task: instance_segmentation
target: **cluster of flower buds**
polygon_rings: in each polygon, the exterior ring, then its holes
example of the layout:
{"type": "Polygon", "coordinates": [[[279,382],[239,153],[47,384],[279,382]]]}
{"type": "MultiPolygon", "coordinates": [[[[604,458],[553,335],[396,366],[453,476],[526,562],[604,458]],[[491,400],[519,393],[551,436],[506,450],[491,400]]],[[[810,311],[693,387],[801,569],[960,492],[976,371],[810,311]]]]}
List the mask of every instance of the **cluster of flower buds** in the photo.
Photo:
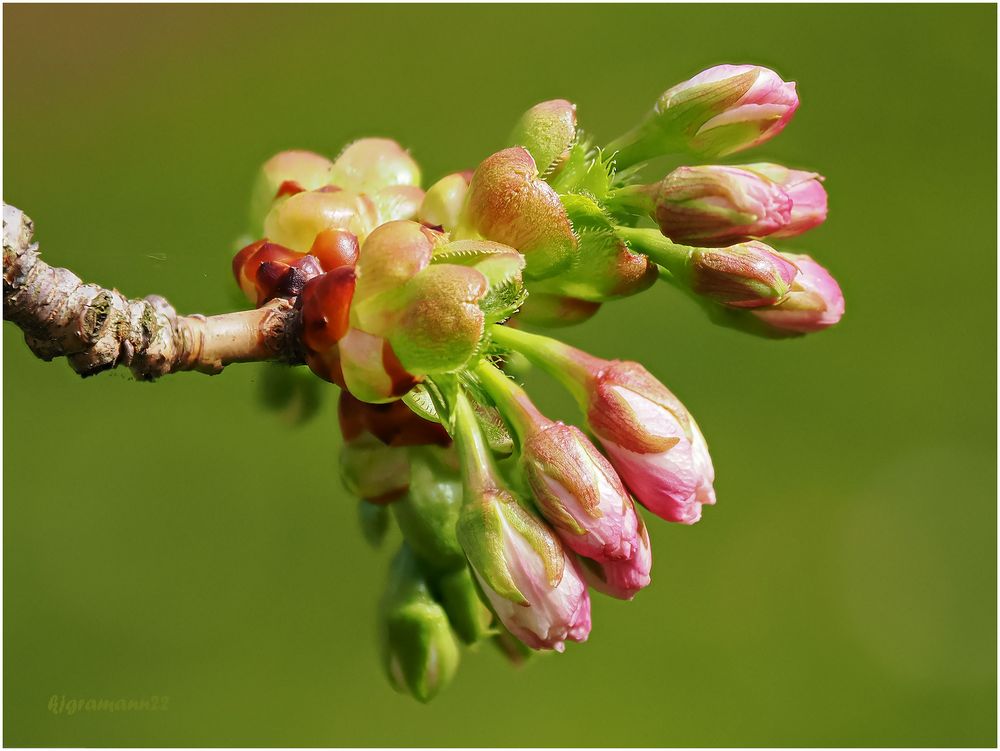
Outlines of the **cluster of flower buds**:
{"type": "Polygon", "coordinates": [[[771,336],[798,335],[830,327],[844,314],[843,296],[834,278],[809,256],[779,250],[762,242],[798,236],[826,220],[827,199],[820,175],[767,163],[681,166],[650,185],[638,182],[642,162],[665,155],[723,157],[763,143],[784,129],[799,104],[794,84],[759,66],[722,64],[664,92],[642,124],[601,148],[578,130],[576,106],[564,100],[543,101],[516,122],[505,148],[484,159],[474,171],[454,172],[422,191],[418,165],[400,145],[381,138],[353,142],[335,161],[303,150],[281,153],[264,164],[253,193],[250,243],[232,261],[236,281],[258,307],[277,297],[294,299],[300,313],[302,349],[311,372],[340,387],[341,471],[345,487],[359,499],[361,529],[371,542],[380,543],[393,520],[403,537],[379,611],[385,669],[393,686],[426,702],[448,684],[459,662],[462,645],[490,639],[516,664],[534,650],[564,651],[566,642],[586,641],[591,628],[591,590],[628,601],[651,582],[652,548],[640,507],[663,520],[690,526],[715,502],[714,471],[705,438],[684,405],[639,363],[602,359],[524,329],[522,325],[565,326],[586,320],[608,302],[642,292],[661,279],[694,297],[717,322],[771,336]],[[546,418],[511,375],[524,361],[552,375],[577,400],[583,428],[546,418]]]}

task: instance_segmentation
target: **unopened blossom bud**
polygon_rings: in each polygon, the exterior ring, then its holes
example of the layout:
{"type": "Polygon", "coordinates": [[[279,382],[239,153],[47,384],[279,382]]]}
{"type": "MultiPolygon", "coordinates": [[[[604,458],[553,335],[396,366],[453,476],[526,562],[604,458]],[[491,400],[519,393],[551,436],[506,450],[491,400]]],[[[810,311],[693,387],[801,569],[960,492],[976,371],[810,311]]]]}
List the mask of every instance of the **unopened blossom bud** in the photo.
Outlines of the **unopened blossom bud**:
{"type": "Polygon", "coordinates": [[[468,644],[475,644],[489,633],[493,615],[480,598],[471,570],[463,561],[461,568],[441,574],[434,579],[432,584],[438,598],[448,615],[452,628],[462,641],[468,644]]]}
{"type": "Polygon", "coordinates": [[[533,434],[526,440],[522,453],[526,476],[541,513],[556,529],[564,543],[579,555],[599,561],[630,559],[635,551],[637,521],[633,504],[611,464],[600,454],[578,428],[557,422],[533,434]]]}
{"type": "Polygon", "coordinates": [[[495,491],[470,500],[463,508],[458,525],[458,536],[480,585],[497,616],[512,633],[531,648],[564,651],[566,640],[585,642],[590,630],[590,601],[578,565],[565,552],[553,533],[527,511],[506,491],[495,491]]]}
{"type": "Polygon", "coordinates": [[[450,231],[457,225],[473,173],[469,172],[453,173],[442,178],[429,188],[418,211],[417,217],[420,222],[428,226],[450,231]]]}
{"type": "Polygon", "coordinates": [[[271,241],[301,252],[308,252],[319,234],[325,230],[336,229],[349,231],[362,240],[380,223],[377,208],[369,196],[341,189],[322,189],[297,193],[276,204],[267,215],[264,222],[264,233],[271,241]]]}
{"type": "Polygon", "coordinates": [[[553,294],[535,291],[530,293],[521,308],[516,318],[517,320],[530,325],[548,328],[576,325],[593,317],[601,308],[601,302],[593,302],[559,294],[553,294]]]}
{"type": "Polygon", "coordinates": [[[456,527],[462,505],[462,485],[457,465],[449,468],[439,455],[441,449],[411,449],[411,456],[409,490],[406,497],[392,504],[393,514],[407,542],[419,558],[430,568],[438,572],[464,568],[465,558],[457,537],[456,527]]]}
{"type": "Polygon", "coordinates": [[[419,167],[410,155],[394,140],[381,138],[365,138],[354,142],[346,147],[334,163],[331,172],[330,182],[348,191],[372,194],[391,186],[419,186],[421,178],[419,167]]]}
{"type": "Polygon", "coordinates": [[[723,166],[706,165],[695,167],[679,167],[660,182],[650,186],[627,187],[623,192],[642,192],[648,204],[649,214],[657,223],[665,236],[676,242],[704,246],[723,246],[748,239],[772,234],[786,226],[791,220],[792,200],[780,186],[766,177],[750,170],[723,166]]]}
{"type": "Polygon", "coordinates": [[[654,284],[657,278],[657,267],[647,256],[633,251],[623,240],[610,231],[590,231],[582,230],[578,232],[580,257],[587,261],[577,264],[565,272],[542,282],[532,288],[532,298],[536,291],[597,303],[601,303],[634,295],[647,289],[654,284]]]}
{"type": "Polygon", "coordinates": [[[380,603],[380,625],[383,660],[389,678],[396,691],[408,693],[421,702],[428,702],[452,681],[460,659],[459,646],[451,629],[446,613],[439,603],[435,601],[412,553],[404,546],[393,562],[386,592],[380,603]]]}
{"type": "Polygon", "coordinates": [[[557,99],[539,103],[524,113],[514,128],[508,140],[508,145],[524,147],[530,154],[542,176],[547,176],[557,170],[569,155],[569,150],[577,138],[576,106],[567,100],[557,99]]]}
{"type": "Polygon", "coordinates": [[[376,207],[381,223],[400,220],[415,220],[424,198],[424,191],[418,187],[409,185],[397,185],[384,188],[372,194],[371,199],[376,207]]]}
{"type": "Polygon", "coordinates": [[[780,303],[772,307],[754,309],[750,312],[760,321],[776,331],[793,334],[803,334],[818,331],[836,324],[843,315],[845,307],[844,297],[838,284],[829,272],[807,255],[783,254],[785,258],[796,266],[798,271],[788,296],[780,303]]]}
{"type": "Polygon", "coordinates": [[[633,504],[614,469],[578,428],[549,420],[537,410],[524,391],[499,370],[487,362],[481,362],[474,372],[519,437],[523,473],[541,514],[553,527],[565,545],[580,555],[600,561],[629,559],[635,553],[637,520],[633,504]]]}
{"type": "Polygon", "coordinates": [[[581,566],[585,579],[590,587],[604,594],[623,600],[632,600],[638,591],[649,585],[652,562],[651,547],[647,529],[639,516],[637,544],[635,553],[630,560],[599,562],[581,558],[581,566]]]}
{"type": "Polygon", "coordinates": [[[690,287],[695,293],[731,307],[752,308],[776,304],[786,298],[798,273],[797,267],[762,242],[752,241],[724,248],[699,248],[692,251],[690,265],[690,287]]]}
{"type": "Polygon", "coordinates": [[[251,224],[251,234],[259,237],[264,218],[277,199],[300,192],[317,189],[329,184],[333,165],[329,159],[313,152],[302,150],[291,150],[278,153],[262,165],[255,182],[252,195],[250,212],[251,224]]]}
{"type": "Polygon", "coordinates": [[[595,371],[590,387],[588,423],[607,451],[612,464],[639,501],[652,512],[669,521],[691,524],[700,520],[702,504],[715,504],[714,471],[705,441],[697,425],[677,398],[641,365],[631,362],[613,361],[595,371]]]}
{"type": "Polygon", "coordinates": [[[525,148],[513,147],[497,152],[482,162],[474,173],[460,220],[454,234],[455,239],[480,238],[508,245],[522,253],[526,259],[525,278],[535,280],[558,274],[570,264],[577,253],[577,242],[565,210],[556,192],[540,177],[534,161],[525,148]]]}
{"type": "MultiPolygon", "coordinates": [[[[351,327],[335,347],[327,352],[336,351],[344,385],[358,399],[371,403],[390,402],[407,393],[420,379],[403,366],[388,340],[351,327]]],[[[313,364],[306,359],[312,369],[313,364]]]]}
{"type": "Polygon", "coordinates": [[[561,381],[574,395],[585,412],[591,432],[599,439],[613,467],[637,500],[655,514],[669,521],[691,524],[700,519],[702,504],[715,504],[714,472],[705,441],[698,427],[685,408],[669,390],[638,363],[599,359],[557,341],[504,326],[493,326],[491,332],[493,340],[502,346],[517,350],[561,381]]]}
{"type": "Polygon", "coordinates": [[[724,156],[753,147],[777,135],[791,118],[799,104],[794,82],[784,82],[775,72],[763,67],[750,65],[720,65],[708,69],[663,93],[646,120],[631,132],[608,146],[608,151],[617,151],[618,167],[624,167],[661,155],[685,149],[707,157],[724,156]]]}
{"type": "Polygon", "coordinates": [[[798,272],[796,266],[781,254],[760,241],[750,241],[721,248],[695,248],[675,243],[655,230],[620,227],[615,230],[617,235],[665,269],[664,278],[710,301],[735,308],[748,308],[774,305],[781,302],[789,292],[798,272]]]}
{"type": "Polygon", "coordinates": [[[827,194],[822,185],[824,178],[817,173],[790,169],[773,163],[754,163],[740,168],[758,173],[780,185],[792,201],[792,208],[788,222],[771,235],[774,237],[790,237],[799,235],[823,223],[827,216],[827,194]]]}

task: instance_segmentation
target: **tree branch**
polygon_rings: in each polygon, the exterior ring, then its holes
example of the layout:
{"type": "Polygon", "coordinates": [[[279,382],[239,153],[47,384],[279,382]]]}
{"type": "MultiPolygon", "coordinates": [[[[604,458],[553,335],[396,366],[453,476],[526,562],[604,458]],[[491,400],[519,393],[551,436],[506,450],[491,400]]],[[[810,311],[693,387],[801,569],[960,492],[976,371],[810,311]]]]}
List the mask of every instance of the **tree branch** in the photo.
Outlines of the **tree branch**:
{"type": "Polygon", "coordinates": [[[68,269],[52,267],[40,259],[37,243],[32,243],[33,223],[21,210],[3,204],[3,319],[14,322],[24,333],[26,342],[34,354],[45,361],[64,355],[77,373],[87,376],[122,365],[130,368],[138,380],[151,380],[169,373],[192,370],[215,375],[228,363],[273,360],[299,364],[304,360],[299,338],[300,318],[294,299],[276,299],[259,308],[208,317],[200,315],[179,316],[167,300],[155,295],[140,299],[128,299],[118,291],[84,283],[68,269]]]}

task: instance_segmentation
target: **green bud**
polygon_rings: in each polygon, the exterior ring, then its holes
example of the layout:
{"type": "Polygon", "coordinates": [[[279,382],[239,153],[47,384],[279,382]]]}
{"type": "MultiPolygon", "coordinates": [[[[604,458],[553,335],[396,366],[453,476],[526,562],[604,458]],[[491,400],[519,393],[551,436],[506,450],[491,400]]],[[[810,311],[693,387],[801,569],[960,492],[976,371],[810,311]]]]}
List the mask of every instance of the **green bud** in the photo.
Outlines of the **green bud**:
{"type": "Polygon", "coordinates": [[[566,100],[558,99],[540,103],[531,108],[520,118],[508,140],[508,146],[522,146],[531,154],[539,171],[543,176],[547,176],[558,169],[566,159],[570,149],[577,137],[576,114],[576,106],[566,100]]]}
{"type": "Polygon", "coordinates": [[[313,152],[301,150],[291,150],[278,153],[262,165],[254,184],[251,200],[250,219],[251,241],[261,237],[264,218],[270,210],[275,201],[298,192],[318,189],[330,183],[333,164],[329,159],[313,152]]]}
{"type": "Polygon", "coordinates": [[[374,193],[388,187],[400,185],[419,186],[421,179],[420,169],[414,159],[396,142],[390,139],[378,138],[363,138],[348,145],[334,163],[331,172],[331,182],[346,190],[368,193],[374,193]]]}
{"type": "Polygon", "coordinates": [[[434,447],[411,448],[410,488],[406,496],[392,504],[393,513],[402,532],[412,550],[431,569],[441,571],[464,566],[464,555],[457,539],[456,526],[462,503],[462,487],[457,467],[450,467],[441,459],[445,450],[434,447]]]}
{"type": "Polygon", "coordinates": [[[471,173],[453,173],[442,178],[429,188],[426,193],[417,215],[420,222],[432,227],[440,227],[445,231],[451,231],[456,225],[459,219],[471,177],[471,173]]]}
{"type": "Polygon", "coordinates": [[[493,616],[482,600],[469,567],[463,563],[460,569],[440,575],[434,583],[440,600],[447,613],[454,630],[462,641],[468,644],[475,644],[491,632],[490,626],[493,616]]]}
{"type": "Polygon", "coordinates": [[[460,660],[459,645],[450,627],[447,614],[440,604],[435,601],[411,551],[404,545],[393,561],[387,589],[380,604],[380,614],[383,663],[391,683],[398,692],[410,694],[419,701],[426,703],[436,696],[453,678],[460,660]]]}
{"type": "Polygon", "coordinates": [[[518,313],[516,320],[532,325],[547,328],[563,327],[579,324],[594,316],[601,307],[601,303],[588,301],[564,295],[541,292],[531,292],[518,313]]]}

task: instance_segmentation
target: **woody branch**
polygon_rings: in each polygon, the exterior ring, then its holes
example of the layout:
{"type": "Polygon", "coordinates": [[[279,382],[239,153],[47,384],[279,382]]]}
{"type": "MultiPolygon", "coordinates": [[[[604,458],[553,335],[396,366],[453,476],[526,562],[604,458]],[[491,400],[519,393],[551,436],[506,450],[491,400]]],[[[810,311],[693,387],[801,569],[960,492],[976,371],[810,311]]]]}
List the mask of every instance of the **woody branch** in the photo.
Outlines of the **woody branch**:
{"type": "Polygon", "coordinates": [[[215,375],[229,363],[274,360],[296,364],[303,362],[298,333],[300,318],[292,299],[276,299],[261,308],[213,316],[179,315],[164,298],[152,295],[142,299],[129,299],[118,291],[84,283],[68,269],[52,267],[41,259],[37,243],[33,243],[33,222],[20,209],[3,204],[3,318],[16,324],[24,333],[26,342],[34,354],[45,361],[64,355],[75,371],[84,377],[119,366],[128,367],[139,380],[151,380],[170,373],[191,370],[215,375]]]}

